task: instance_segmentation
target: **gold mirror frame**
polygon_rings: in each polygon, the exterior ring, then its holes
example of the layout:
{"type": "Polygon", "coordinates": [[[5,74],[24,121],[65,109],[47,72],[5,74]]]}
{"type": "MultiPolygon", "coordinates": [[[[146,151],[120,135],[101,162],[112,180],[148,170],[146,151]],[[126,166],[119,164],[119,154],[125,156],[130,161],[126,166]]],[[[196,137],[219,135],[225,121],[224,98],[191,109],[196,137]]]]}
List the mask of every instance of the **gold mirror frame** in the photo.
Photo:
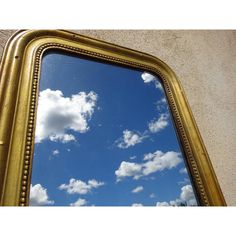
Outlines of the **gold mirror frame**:
{"type": "Polygon", "coordinates": [[[28,204],[33,154],[34,150],[34,136],[38,94],[39,90],[40,69],[42,57],[45,51],[52,49],[60,50],[64,52],[87,56],[91,58],[95,58],[102,61],[136,69],[140,69],[150,72],[159,76],[162,82],[171,111],[178,135],[196,192],[200,205],[205,206],[225,206],[226,204],[208,155],[195,122],[184,93],[179,81],[174,72],[163,62],[159,59],[150,55],[112,44],[80,35],[71,32],[60,30],[22,30],[13,35],[9,40],[7,44],[2,58],[0,76],[0,184],[1,206],[27,206],[28,204]]]}

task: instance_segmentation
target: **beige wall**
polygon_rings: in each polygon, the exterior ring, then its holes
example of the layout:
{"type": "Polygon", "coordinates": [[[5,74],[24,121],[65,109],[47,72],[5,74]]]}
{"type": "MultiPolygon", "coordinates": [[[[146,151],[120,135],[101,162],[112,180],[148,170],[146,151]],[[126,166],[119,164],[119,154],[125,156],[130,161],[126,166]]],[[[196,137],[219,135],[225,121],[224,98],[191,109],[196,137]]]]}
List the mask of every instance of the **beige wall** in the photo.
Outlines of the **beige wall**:
{"type": "MultiPolygon", "coordinates": [[[[144,30],[136,31],[80,30],[76,32],[127,47],[151,54],[159,58],[168,64],[177,74],[183,86],[195,118],[207,149],[220,184],[228,205],[232,205],[236,206],[236,124],[236,31],[161,31],[157,30],[149,31],[144,30]]],[[[4,44],[13,31],[6,31],[0,31],[0,56],[1,56],[4,44]]]]}

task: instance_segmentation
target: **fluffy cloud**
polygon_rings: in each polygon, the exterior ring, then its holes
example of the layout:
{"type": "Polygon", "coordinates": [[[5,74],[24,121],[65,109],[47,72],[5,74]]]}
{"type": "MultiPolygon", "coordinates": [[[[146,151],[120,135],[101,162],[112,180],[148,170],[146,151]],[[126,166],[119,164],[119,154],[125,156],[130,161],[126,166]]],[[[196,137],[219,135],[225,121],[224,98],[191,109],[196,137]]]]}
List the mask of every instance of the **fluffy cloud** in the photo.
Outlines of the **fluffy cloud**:
{"type": "Polygon", "coordinates": [[[185,185],[190,183],[190,182],[189,178],[184,178],[184,180],[178,182],[178,185],[185,185]]]}
{"type": "Polygon", "coordinates": [[[168,109],[167,104],[166,98],[163,97],[163,98],[156,102],[156,105],[157,111],[161,112],[167,110],[168,109]]]}
{"type": "Polygon", "coordinates": [[[82,92],[75,94],[70,97],[64,97],[63,93],[59,90],[46,89],[40,92],[39,98],[37,118],[36,135],[36,143],[39,143],[45,139],[48,139],[52,141],[59,141],[64,143],[76,140],[72,134],[68,134],[67,131],[71,130],[82,133],[86,132],[89,128],[87,123],[93,114],[97,99],[97,95],[93,92],[86,93],[82,92]]]}
{"type": "Polygon", "coordinates": [[[132,207],[141,207],[144,206],[140,203],[134,203],[133,202],[132,207]]]}
{"type": "Polygon", "coordinates": [[[158,202],[157,201],[156,206],[170,206],[169,203],[164,201],[165,202],[158,202]]]}
{"type": "Polygon", "coordinates": [[[155,82],[155,87],[162,91],[163,91],[163,88],[160,82],[156,81],[155,82]]]}
{"type": "Polygon", "coordinates": [[[122,161],[119,168],[115,172],[116,177],[117,175],[117,179],[118,181],[122,179],[122,178],[129,177],[134,177],[135,179],[139,178],[142,172],[142,164],[135,163],[122,161]]]}
{"type": "Polygon", "coordinates": [[[137,163],[122,161],[119,167],[115,172],[116,178],[117,176],[117,181],[119,181],[126,177],[132,177],[135,179],[139,179],[140,177],[149,175],[158,171],[161,171],[165,169],[171,169],[175,167],[182,161],[181,156],[181,154],[173,151],[171,151],[164,153],[158,150],[157,151],[153,153],[149,153],[144,155],[143,163],[137,163]]]}
{"type": "Polygon", "coordinates": [[[161,114],[159,118],[159,119],[151,121],[148,125],[150,132],[155,133],[156,133],[164,129],[168,124],[168,115],[166,114],[161,114]]]}
{"type": "Polygon", "coordinates": [[[70,206],[83,206],[87,205],[88,202],[84,199],[80,198],[75,202],[70,204],[70,206]]]}
{"type": "Polygon", "coordinates": [[[88,181],[87,183],[80,180],[77,180],[72,178],[71,180],[70,178],[69,184],[61,184],[58,188],[61,190],[66,190],[68,194],[86,194],[90,192],[91,192],[91,190],[95,188],[99,188],[99,187],[104,185],[105,184],[104,182],[100,182],[96,180],[93,179],[88,181]]]}
{"type": "Polygon", "coordinates": [[[184,168],[181,168],[179,172],[179,173],[183,174],[187,174],[187,170],[185,166],[184,168]]]}
{"type": "Polygon", "coordinates": [[[54,203],[54,201],[49,200],[49,198],[47,194],[47,189],[42,187],[41,184],[37,184],[33,186],[31,183],[30,192],[30,196],[29,205],[32,206],[38,206],[49,205],[53,205],[54,203]]]}
{"type": "Polygon", "coordinates": [[[188,204],[186,205],[197,205],[194,194],[193,190],[191,185],[185,185],[187,186],[183,186],[181,189],[180,200],[186,203],[188,204]]]}
{"type": "Polygon", "coordinates": [[[153,82],[155,83],[156,88],[160,89],[162,92],[163,88],[161,84],[158,80],[157,77],[147,72],[143,72],[141,76],[142,80],[143,78],[144,83],[148,83],[153,82]]]}
{"type": "Polygon", "coordinates": [[[57,155],[59,154],[59,150],[55,149],[57,150],[53,150],[52,155],[56,156],[57,155]]]}
{"type": "Polygon", "coordinates": [[[49,136],[50,141],[54,141],[54,142],[58,141],[63,143],[67,143],[72,141],[76,141],[76,139],[74,135],[70,134],[53,134],[49,136]]]}
{"type": "Polygon", "coordinates": [[[149,197],[151,198],[155,198],[156,197],[154,193],[152,193],[152,195],[151,193],[149,197]]]}
{"type": "Polygon", "coordinates": [[[179,198],[178,198],[175,200],[170,201],[169,203],[167,202],[157,202],[156,206],[196,206],[197,204],[192,187],[191,185],[186,185],[181,188],[181,192],[179,198]]]}
{"type": "Polygon", "coordinates": [[[147,162],[143,164],[143,173],[144,175],[148,175],[157,171],[161,171],[165,169],[171,169],[175,167],[182,161],[181,156],[181,154],[173,151],[168,151],[170,152],[163,153],[160,151],[155,151],[157,152],[147,154],[144,156],[144,160],[148,160],[147,162]]]}
{"type": "Polygon", "coordinates": [[[132,190],[132,193],[138,193],[142,191],[143,191],[144,187],[143,189],[143,186],[139,186],[132,190]]]}
{"type": "Polygon", "coordinates": [[[139,134],[139,133],[127,130],[124,130],[123,133],[123,137],[122,137],[116,141],[117,146],[120,148],[125,149],[135,145],[142,142],[147,136],[139,134]]]}

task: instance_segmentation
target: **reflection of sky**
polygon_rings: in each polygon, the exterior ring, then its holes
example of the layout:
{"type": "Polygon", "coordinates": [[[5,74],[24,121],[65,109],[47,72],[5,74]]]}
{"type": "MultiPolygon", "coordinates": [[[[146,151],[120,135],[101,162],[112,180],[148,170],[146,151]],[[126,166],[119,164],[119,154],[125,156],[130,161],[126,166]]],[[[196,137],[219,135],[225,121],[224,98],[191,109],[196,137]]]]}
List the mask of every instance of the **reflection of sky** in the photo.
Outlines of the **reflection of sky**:
{"type": "Polygon", "coordinates": [[[178,204],[183,201],[190,205],[194,203],[194,199],[188,176],[184,169],[184,163],[180,154],[180,150],[166,105],[163,92],[150,74],[138,71],[55,53],[51,53],[43,57],[40,87],[40,99],[39,109],[40,113],[39,118],[41,122],[36,133],[36,142],[32,176],[31,205],[72,205],[77,202],[77,205],[114,206],[130,206],[134,204],[139,204],[150,206],[171,204],[178,204]],[[149,152],[149,159],[143,160],[149,152]],[[76,95],[72,100],[72,95],[76,95]],[[83,109],[88,109],[84,113],[83,109]]]}

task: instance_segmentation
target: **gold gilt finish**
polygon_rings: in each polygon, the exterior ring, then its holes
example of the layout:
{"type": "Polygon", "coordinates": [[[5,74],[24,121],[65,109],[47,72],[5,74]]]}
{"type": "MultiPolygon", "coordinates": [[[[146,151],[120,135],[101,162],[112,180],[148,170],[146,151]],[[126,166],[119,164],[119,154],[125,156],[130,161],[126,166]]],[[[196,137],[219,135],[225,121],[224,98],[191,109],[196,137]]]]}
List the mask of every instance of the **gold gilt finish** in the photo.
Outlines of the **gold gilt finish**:
{"type": "Polygon", "coordinates": [[[21,30],[11,37],[6,46],[1,64],[0,79],[0,183],[1,205],[6,206],[27,206],[28,204],[34,144],[35,125],[39,85],[41,60],[45,51],[53,49],[68,53],[87,56],[104,61],[147,71],[157,75],[161,78],[177,131],[179,139],[181,143],[200,205],[207,206],[225,206],[226,204],[206,150],[188,104],[182,88],[174,72],[163,62],[157,58],[147,54],[122,47],[73,33],[67,31],[57,30],[29,30],[27,31],[21,30]]]}

